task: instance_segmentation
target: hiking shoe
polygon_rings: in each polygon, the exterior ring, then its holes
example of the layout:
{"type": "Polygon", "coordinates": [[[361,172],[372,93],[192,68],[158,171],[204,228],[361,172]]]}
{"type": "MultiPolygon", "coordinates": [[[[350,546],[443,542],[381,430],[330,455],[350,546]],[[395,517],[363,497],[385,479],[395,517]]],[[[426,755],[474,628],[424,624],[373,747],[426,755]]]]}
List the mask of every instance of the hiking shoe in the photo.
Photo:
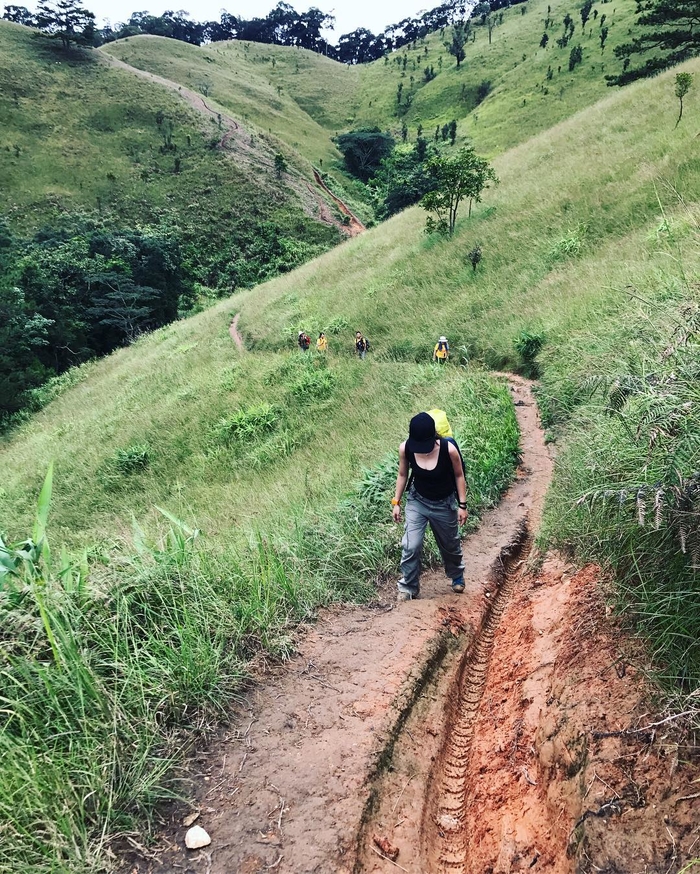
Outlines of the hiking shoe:
{"type": "Polygon", "coordinates": [[[458,577],[452,581],[452,591],[456,594],[462,594],[465,589],[464,581],[463,577],[458,577]]]}
{"type": "Polygon", "coordinates": [[[409,601],[413,600],[414,596],[409,592],[399,591],[397,595],[397,603],[409,601]]]}

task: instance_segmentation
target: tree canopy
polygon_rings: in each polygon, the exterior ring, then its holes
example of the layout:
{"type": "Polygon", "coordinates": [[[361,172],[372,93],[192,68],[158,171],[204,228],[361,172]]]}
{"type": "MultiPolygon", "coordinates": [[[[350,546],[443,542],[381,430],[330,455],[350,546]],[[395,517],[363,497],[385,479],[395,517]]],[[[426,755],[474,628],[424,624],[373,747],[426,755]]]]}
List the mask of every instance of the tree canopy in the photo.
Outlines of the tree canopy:
{"type": "Polygon", "coordinates": [[[395,144],[393,137],[387,132],[383,132],[377,127],[372,128],[363,128],[346,133],[337,137],[336,142],[339,149],[343,154],[346,166],[349,172],[366,182],[374,175],[383,160],[391,155],[395,144]]]}
{"type": "Polygon", "coordinates": [[[700,0],[639,0],[637,24],[645,30],[631,41],[616,47],[614,51],[617,58],[628,62],[633,57],[639,57],[641,63],[634,67],[628,67],[618,74],[605,76],[608,85],[625,85],[635,80],[651,76],[700,54],[700,0]]]}
{"type": "Polygon", "coordinates": [[[435,184],[435,189],[427,193],[421,202],[424,209],[433,215],[428,217],[426,229],[429,233],[436,231],[451,236],[454,232],[457,215],[460,204],[465,199],[469,199],[469,210],[471,215],[472,202],[480,202],[483,191],[492,183],[498,182],[495,172],[486,160],[478,156],[472,147],[464,147],[455,156],[436,156],[428,162],[427,169],[435,184]]]}
{"type": "Polygon", "coordinates": [[[40,0],[37,8],[36,23],[38,27],[54,38],[59,39],[66,50],[70,48],[71,43],[82,43],[91,44],[93,40],[95,15],[79,4],[78,0],[40,0]]]}

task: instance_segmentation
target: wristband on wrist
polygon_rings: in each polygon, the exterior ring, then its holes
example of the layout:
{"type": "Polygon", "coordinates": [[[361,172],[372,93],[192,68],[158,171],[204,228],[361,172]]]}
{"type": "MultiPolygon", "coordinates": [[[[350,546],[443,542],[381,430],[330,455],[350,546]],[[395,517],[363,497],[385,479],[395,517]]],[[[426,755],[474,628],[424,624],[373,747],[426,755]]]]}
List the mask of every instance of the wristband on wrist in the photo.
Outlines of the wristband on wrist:
{"type": "Polygon", "coordinates": [[[392,498],[391,501],[391,505],[394,506],[399,506],[400,504],[400,498],[398,501],[396,498],[392,498]]]}
{"type": "Polygon", "coordinates": [[[465,502],[458,502],[458,505],[460,509],[462,509],[466,510],[467,508],[467,503],[465,502]]]}

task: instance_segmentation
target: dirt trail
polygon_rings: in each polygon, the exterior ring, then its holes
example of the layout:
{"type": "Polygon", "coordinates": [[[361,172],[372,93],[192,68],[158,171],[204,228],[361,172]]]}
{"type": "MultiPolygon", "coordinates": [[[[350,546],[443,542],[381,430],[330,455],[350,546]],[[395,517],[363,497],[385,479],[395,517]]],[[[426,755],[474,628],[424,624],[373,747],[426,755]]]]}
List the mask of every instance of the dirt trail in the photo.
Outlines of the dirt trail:
{"type": "MultiPolygon", "coordinates": [[[[253,136],[235,119],[224,111],[212,109],[201,94],[174,81],[131,65],[103,51],[98,51],[96,55],[109,65],[129,72],[176,92],[197,111],[215,121],[221,134],[218,144],[220,149],[232,152],[243,166],[263,168],[270,174],[275,173],[274,152],[263,138],[253,136]]],[[[328,206],[320,195],[300,173],[290,172],[284,174],[284,178],[299,198],[302,208],[310,217],[315,218],[325,224],[333,225],[348,236],[355,236],[365,230],[364,225],[354,216],[343,202],[332,193],[314,169],[314,178],[318,185],[338,206],[341,211],[350,217],[350,225],[345,225],[334,218],[328,206]]]]}
{"type": "Polygon", "coordinates": [[[240,315],[238,312],[233,319],[229,327],[229,333],[235,344],[239,352],[245,351],[244,341],[242,336],[239,331],[238,326],[240,315]]]}
{"type": "MultiPolygon", "coordinates": [[[[511,376],[511,387],[522,434],[522,464],[515,482],[497,508],[485,514],[480,528],[466,540],[467,571],[465,595],[454,596],[443,573],[426,573],[421,581],[422,598],[395,608],[395,590],[383,592],[376,606],[336,608],[325,612],[300,645],[299,655],[250,693],[238,728],[203,755],[194,789],[203,813],[201,822],[212,836],[211,859],[190,860],[187,870],[216,873],[262,871],[283,856],[275,870],[285,872],[351,872],[356,864],[357,842],[369,791],[400,727],[447,653],[461,640],[471,640],[481,626],[496,588],[494,566],[519,535],[528,518],[538,520],[552,470],[540,427],[529,382],[511,376]]],[[[182,827],[174,821],[167,840],[171,848],[159,856],[163,864],[152,869],[178,871],[183,862],[182,827]]]]}
{"type": "Polygon", "coordinates": [[[350,236],[356,236],[366,230],[365,226],[360,221],[350,210],[345,203],[330,190],[318,172],[314,168],[314,178],[316,182],[332,199],[344,215],[348,217],[349,223],[346,227],[350,236]]]}
{"type": "Polygon", "coordinates": [[[232,147],[243,161],[265,166],[268,170],[274,168],[274,157],[267,148],[252,147],[250,134],[236,120],[226,113],[212,109],[201,94],[174,81],[131,65],[111,55],[105,51],[98,51],[97,55],[109,65],[126,71],[176,92],[197,111],[217,122],[221,135],[219,142],[219,148],[232,147]]]}
{"type": "Polygon", "coordinates": [[[193,803],[213,843],[194,854],[183,847],[185,810],[174,811],[157,850],[149,859],[130,859],[129,872],[332,874],[376,872],[503,874],[520,871],[675,874],[700,846],[700,794],[689,752],[668,736],[619,731],[653,721],[640,677],[620,655],[599,594],[597,567],[575,572],[558,558],[548,557],[538,566],[527,561],[552,471],[529,382],[509,376],[521,433],[522,463],[513,486],[465,543],[467,566],[465,595],[454,596],[441,572],[423,576],[421,599],[396,606],[394,590],[383,591],[374,606],[328,609],[302,641],[296,659],[270,672],[241,705],[236,727],[195,758],[190,769],[193,803]],[[383,855],[398,850],[394,863],[383,855]]]}

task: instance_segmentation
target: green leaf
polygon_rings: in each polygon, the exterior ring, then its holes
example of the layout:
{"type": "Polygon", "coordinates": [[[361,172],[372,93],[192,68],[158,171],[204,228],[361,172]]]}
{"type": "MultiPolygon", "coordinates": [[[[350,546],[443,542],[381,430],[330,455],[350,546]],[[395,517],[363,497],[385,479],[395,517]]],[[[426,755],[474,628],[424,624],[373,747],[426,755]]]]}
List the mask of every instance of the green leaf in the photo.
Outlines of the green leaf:
{"type": "Polygon", "coordinates": [[[198,532],[190,528],[183,522],[167,510],[155,505],[155,507],[161,514],[175,525],[189,537],[197,537],[198,532]]]}

